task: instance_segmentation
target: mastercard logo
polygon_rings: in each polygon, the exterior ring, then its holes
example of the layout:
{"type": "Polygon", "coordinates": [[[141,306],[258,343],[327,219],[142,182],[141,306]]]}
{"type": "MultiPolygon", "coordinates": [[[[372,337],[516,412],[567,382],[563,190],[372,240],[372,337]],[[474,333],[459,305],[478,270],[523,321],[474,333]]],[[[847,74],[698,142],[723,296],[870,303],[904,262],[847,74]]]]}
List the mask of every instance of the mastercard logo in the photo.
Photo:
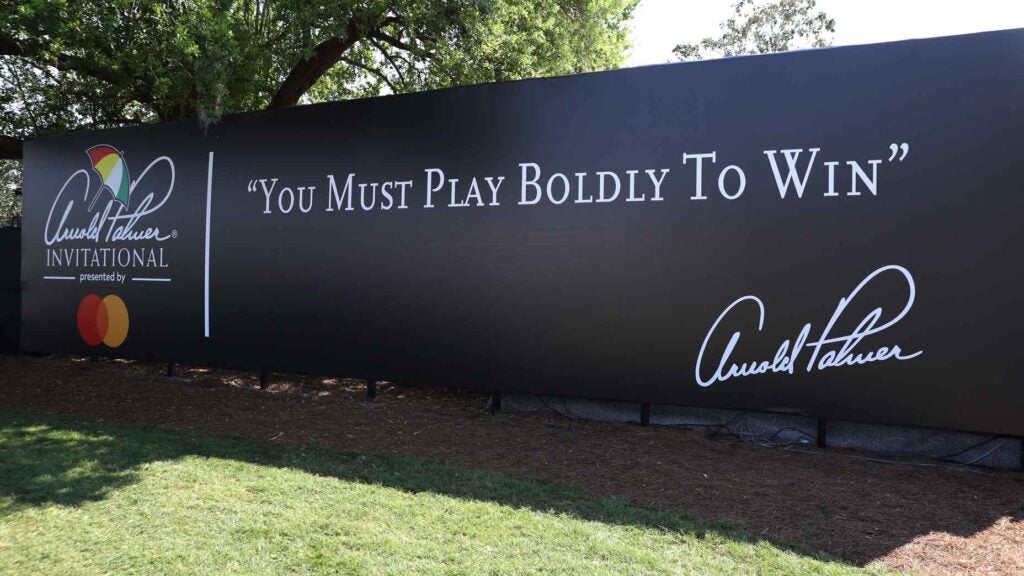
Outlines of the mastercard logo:
{"type": "Polygon", "coordinates": [[[96,346],[103,343],[112,348],[120,346],[127,338],[129,327],[129,315],[124,301],[118,295],[108,295],[102,298],[95,294],[86,295],[79,305],[77,315],[77,322],[79,333],[84,341],[91,346],[96,346]]]}

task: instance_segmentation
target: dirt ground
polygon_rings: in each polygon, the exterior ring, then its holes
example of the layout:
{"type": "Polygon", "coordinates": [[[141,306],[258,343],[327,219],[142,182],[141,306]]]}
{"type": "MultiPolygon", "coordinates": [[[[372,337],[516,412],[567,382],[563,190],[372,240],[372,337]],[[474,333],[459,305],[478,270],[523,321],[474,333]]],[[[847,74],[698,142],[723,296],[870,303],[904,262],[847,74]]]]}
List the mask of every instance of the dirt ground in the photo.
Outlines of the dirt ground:
{"type": "Polygon", "coordinates": [[[372,403],[365,400],[365,386],[354,380],[273,375],[268,390],[258,390],[258,374],[179,366],[177,378],[165,378],[166,366],[127,361],[60,357],[0,356],[0,404],[122,422],[156,425],[218,435],[245,436],[272,443],[310,443],[345,450],[409,454],[463,466],[490,469],[552,479],[580,486],[599,496],[625,496],[633,501],[733,523],[756,535],[825,551],[854,564],[880,563],[891,569],[926,575],[1024,575],[1024,474],[1019,472],[880,464],[850,457],[857,453],[838,449],[765,449],[728,437],[711,438],[699,431],[568,419],[551,413],[488,413],[483,394],[383,385],[372,403]]]}

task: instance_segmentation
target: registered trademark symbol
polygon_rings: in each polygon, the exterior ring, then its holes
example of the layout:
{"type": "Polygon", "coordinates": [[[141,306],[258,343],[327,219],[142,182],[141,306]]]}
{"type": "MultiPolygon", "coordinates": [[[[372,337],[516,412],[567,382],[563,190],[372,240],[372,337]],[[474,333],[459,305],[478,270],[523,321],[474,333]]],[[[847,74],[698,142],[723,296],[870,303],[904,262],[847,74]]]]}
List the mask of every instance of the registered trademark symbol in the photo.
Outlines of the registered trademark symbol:
{"type": "Polygon", "coordinates": [[[173,238],[177,238],[178,234],[178,232],[175,228],[173,231],[172,229],[171,236],[173,238]]]}

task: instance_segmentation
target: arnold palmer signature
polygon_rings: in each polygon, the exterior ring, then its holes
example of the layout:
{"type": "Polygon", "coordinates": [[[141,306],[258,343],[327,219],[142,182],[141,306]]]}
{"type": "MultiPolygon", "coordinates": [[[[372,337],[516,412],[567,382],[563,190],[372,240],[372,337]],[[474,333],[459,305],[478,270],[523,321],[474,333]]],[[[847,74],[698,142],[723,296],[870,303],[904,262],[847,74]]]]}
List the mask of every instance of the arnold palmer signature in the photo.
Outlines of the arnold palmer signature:
{"type": "MultiPolygon", "coordinates": [[[[166,192],[157,203],[155,193],[151,192],[141,198],[129,209],[117,202],[110,200],[94,213],[86,226],[74,226],[69,224],[69,217],[75,204],[73,199],[64,195],[71,183],[79,176],[84,176],[83,187],[83,204],[89,195],[91,183],[90,174],[85,170],[78,170],[66,180],[53,202],[46,222],[44,239],[47,246],[70,240],[90,240],[95,242],[140,241],[148,240],[165,241],[173,236],[169,234],[161,234],[159,227],[147,227],[139,225],[140,220],[160,209],[170,198],[173,190],[175,178],[175,168],[172,160],[164,155],[152,161],[141,174],[139,178],[130,184],[129,196],[134,200],[136,187],[143,181],[152,168],[161,163],[166,163],[169,169],[170,181],[166,192]],[[53,225],[55,211],[60,214],[59,220],[53,225]]],[[[98,189],[95,194],[101,193],[98,189]]]]}
{"type": "Polygon", "coordinates": [[[889,360],[906,361],[919,356],[922,352],[905,353],[899,345],[869,346],[864,343],[864,339],[878,334],[895,325],[908,314],[915,300],[915,282],[908,270],[898,265],[889,265],[880,268],[868,275],[848,296],[841,298],[831,318],[820,333],[811,341],[813,328],[811,323],[805,324],[795,339],[781,342],[772,360],[733,361],[732,357],[741,339],[739,331],[733,333],[719,360],[714,364],[705,367],[705,352],[717,328],[728,314],[744,302],[752,302],[758,308],[758,332],[763,331],[765,319],[765,306],[757,296],[749,295],[737,299],[721,313],[706,335],[696,362],[695,373],[696,382],[703,387],[734,378],[771,373],[794,374],[803,353],[807,352],[809,356],[802,368],[807,372],[820,371],[837,367],[861,365],[889,360]],[[854,298],[875,279],[887,273],[900,275],[906,282],[909,289],[909,296],[901,311],[889,320],[882,322],[883,308],[875,308],[865,316],[850,334],[833,335],[833,330],[854,298]]]}

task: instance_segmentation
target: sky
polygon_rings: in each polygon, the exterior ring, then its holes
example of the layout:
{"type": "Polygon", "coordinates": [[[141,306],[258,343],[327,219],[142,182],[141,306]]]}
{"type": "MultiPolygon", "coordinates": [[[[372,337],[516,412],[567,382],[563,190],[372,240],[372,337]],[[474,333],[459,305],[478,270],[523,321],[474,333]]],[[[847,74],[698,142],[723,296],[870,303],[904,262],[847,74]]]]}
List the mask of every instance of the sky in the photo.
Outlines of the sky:
{"type": "MultiPolygon", "coordinates": [[[[1024,1],[1018,0],[818,0],[817,6],[836,21],[835,45],[865,44],[914,38],[923,38],[1011,28],[1024,28],[1024,1]]],[[[731,15],[734,0],[642,0],[632,21],[633,52],[626,65],[636,66],[674,61],[671,50],[678,43],[695,43],[708,36],[720,36],[719,24],[731,15]]]]}

